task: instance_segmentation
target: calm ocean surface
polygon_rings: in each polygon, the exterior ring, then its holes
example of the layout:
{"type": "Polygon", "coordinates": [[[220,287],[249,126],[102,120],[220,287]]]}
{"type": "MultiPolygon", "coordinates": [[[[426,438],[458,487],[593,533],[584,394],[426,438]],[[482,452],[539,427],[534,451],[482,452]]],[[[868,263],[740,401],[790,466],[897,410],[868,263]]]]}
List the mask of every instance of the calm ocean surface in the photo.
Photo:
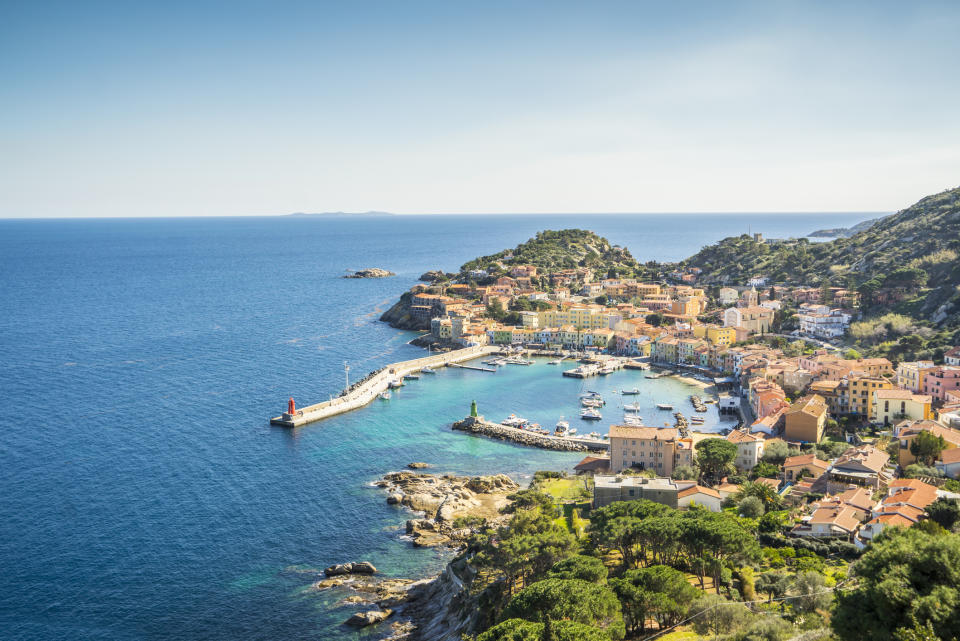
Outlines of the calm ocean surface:
{"type": "MultiPolygon", "coordinates": [[[[377,315],[429,268],[453,270],[471,257],[514,246],[543,228],[587,227],[630,249],[639,260],[677,260],[727,235],[759,230],[769,237],[803,235],[813,229],[853,224],[872,215],[414,216],[361,219],[277,218],[0,221],[0,637],[7,640],[102,639],[325,639],[375,638],[339,626],[353,608],[329,609],[340,596],[307,591],[315,570],[340,561],[370,560],[388,575],[418,577],[443,565],[441,552],[412,549],[396,529],[408,517],[368,483],[417,459],[435,463],[436,471],[469,474],[505,472],[522,479],[539,468],[567,469],[581,457],[520,448],[450,432],[448,423],[465,415],[474,397],[487,418],[503,418],[513,412],[548,425],[575,412],[579,381],[560,378],[560,369],[543,364],[491,374],[452,369],[410,384],[387,402],[294,431],[269,427],[267,418],[282,411],[290,394],[303,404],[324,399],[344,386],[343,361],[355,378],[387,362],[420,356],[423,351],[405,344],[414,336],[376,322],[377,315]],[[398,272],[396,279],[341,280],[344,270],[375,266],[398,272]]],[[[683,401],[691,388],[676,381],[649,381],[624,371],[589,384],[602,390],[641,386],[651,423],[655,401],[683,401]]],[[[571,420],[581,431],[607,431],[607,419],[593,427],[571,420]]],[[[619,418],[615,406],[609,404],[604,419],[619,418]]]]}

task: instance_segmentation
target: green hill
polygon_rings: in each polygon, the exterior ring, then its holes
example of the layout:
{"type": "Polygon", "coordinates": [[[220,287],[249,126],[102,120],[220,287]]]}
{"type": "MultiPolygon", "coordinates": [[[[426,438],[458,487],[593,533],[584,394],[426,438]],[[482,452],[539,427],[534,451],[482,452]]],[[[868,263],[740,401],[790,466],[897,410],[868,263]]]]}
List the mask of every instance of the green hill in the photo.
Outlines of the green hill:
{"type": "MultiPolygon", "coordinates": [[[[763,276],[771,283],[818,286],[827,281],[830,285],[859,290],[863,298],[865,319],[868,323],[874,318],[874,327],[854,326],[854,338],[869,348],[876,347],[868,337],[856,334],[874,331],[880,347],[892,337],[918,336],[912,343],[930,346],[957,340],[956,331],[960,324],[960,187],[924,198],[906,209],[878,220],[866,229],[849,237],[814,244],[805,239],[760,243],[747,235],[727,238],[702,250],[681,263],[682,268],[698,267],[703,271],[698,282],[705,285],[744,284],[750,277],[763,276]],[[904,331],[884,332],[884,326],[893,324],[904,331]]],[[[909,353],[922,353],[919,347],[909,353]]]]}
{"type": "Polygon", "coordinates": [[[631,276],[644,270],[626,248],[612,245],[608,240],[590,231],[577,229],[539,231],[536,236],[512,249],[504,250],[495,254],[476,258],[461,266],[461,275],[465,277],[471,270],[484,270],[491,274],[507,271],[510,265],[535,265],[541,273],[584,267],[593,268],[598,278],[602,278],[612,270],[621,276],[631,276]]]}

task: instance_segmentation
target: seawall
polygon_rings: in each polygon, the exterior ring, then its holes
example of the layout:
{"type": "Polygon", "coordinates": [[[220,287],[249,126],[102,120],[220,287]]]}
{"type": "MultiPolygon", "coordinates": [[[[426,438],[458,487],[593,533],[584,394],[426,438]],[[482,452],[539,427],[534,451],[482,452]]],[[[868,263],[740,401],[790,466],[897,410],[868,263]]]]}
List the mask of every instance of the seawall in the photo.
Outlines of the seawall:
{"type": "Polygon", "coordinates": [[[270,419],[271,424],[286,427],[298,427],[362,407],[377,398],[379,394],[387,389],[390,381],[418,371],[425,367],[441,367],[451,363],[457,363],[499,352],[501,348],[497,346],[477,346],[433,355],[427,357],[394,363],[381,368],[350,389],[347,393],[330,400],[300,408],[294,415],[285,413],[270,419]]]}
{"type": "Polygon", "coordinates": [[[608,447],[608,442],[574,437],[563,437],[539,434],[524,430],[486,421],[481,417],[468,417],[453,424],[452,429],[501,440],[508,440],[521,445],[553,450],[578,452],[595,451],[606,451],[608,447]]]}

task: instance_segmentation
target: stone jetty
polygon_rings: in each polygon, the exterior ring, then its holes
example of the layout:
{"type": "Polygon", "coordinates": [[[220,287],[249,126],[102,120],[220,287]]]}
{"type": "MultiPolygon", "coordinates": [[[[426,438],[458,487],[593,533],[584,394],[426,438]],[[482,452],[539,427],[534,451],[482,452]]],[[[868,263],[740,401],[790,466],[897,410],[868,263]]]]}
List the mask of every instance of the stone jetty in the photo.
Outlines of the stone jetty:
{"type": "Polygon", "coordinates": [[[522,445],[560,451],[582,452],[594,450],[608,450],[608,443],[589,439],[580,439],[539,434],[524,430],[485,421],[481,416],[475,417],[471,416],[453,424],[452,429],[500,440],[507,440],[522,445]]]}
{"type": "Polygon", "coordinates": [[[416,372],[427,366],[435,368],[466,361],[499,352],[500,348],[496,346],[477,346],[447,352],[413,360],[397,362],[372,372],[335,398],[301,408],[289,407],[287,412],[270,419],[271,424],[286,427],[297,427],[362,407],[376,399],[380,393],[387,389],[390,382],[416,372]]]}

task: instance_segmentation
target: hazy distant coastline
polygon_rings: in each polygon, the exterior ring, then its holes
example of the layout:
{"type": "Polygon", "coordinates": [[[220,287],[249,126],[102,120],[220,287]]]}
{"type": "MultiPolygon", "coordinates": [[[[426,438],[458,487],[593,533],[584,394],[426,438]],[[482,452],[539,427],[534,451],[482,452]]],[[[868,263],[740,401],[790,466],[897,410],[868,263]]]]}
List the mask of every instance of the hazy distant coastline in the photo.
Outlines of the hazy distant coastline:
{"type": "Polygon", "coordinates": [[[309,213],[301,212],[297,212],[285,215],[295,217],[332,217],[336,218],[347,217],[372,217],[395,216],[395,214],[388,212],[377,211],[357,212],[345,212],[340,211],[336,212],[309,213]]]}

